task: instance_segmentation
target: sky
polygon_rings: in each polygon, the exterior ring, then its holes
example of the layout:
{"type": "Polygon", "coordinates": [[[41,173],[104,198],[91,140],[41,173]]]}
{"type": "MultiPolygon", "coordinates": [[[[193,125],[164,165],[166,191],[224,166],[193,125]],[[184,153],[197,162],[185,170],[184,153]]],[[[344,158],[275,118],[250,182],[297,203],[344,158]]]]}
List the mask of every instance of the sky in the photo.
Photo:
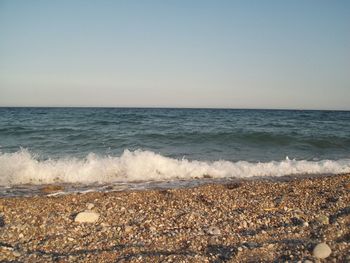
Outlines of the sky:
{"type": "Polygon", "coordinates": [[[326,109],[350,110],[350,1],[296,0],[283,1],[255,0],[230,1],[182,0],[136,1],[44,0],[0,0],[0,106],[95,106],[118,107],[198,107],[223,108],[326,109]]]}

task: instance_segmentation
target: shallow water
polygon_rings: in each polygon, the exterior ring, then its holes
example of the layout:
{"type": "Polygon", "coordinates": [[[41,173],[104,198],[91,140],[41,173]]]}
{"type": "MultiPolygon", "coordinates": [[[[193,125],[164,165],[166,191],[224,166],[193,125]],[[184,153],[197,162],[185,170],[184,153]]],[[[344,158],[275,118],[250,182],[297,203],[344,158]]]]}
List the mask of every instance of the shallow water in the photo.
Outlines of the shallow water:
{"type": "Polygon", "coordinates": [[[127,191],[144,190],[157,189],[161,190],[177,188],[184,188],[195,187],[206,184],[213,183],[227,183],[237,180],[228,178],[220,179],[214,179],[206,178],[204,179],[173,180],[171,181],[154,181],[132,182],[116,182],[105,184],[91,185],[93,184],[56,184],[53,186],[58,186],[62,189],[49,192],[45,192],[45,187],[52,186],[52,185],[25,184],[21,185],[5,186],[0,186],[0,197],[11,197],[20,196],[24,197],[45,195],[50,196],[56,196],[74,193],[103,192],[127,191]]]}

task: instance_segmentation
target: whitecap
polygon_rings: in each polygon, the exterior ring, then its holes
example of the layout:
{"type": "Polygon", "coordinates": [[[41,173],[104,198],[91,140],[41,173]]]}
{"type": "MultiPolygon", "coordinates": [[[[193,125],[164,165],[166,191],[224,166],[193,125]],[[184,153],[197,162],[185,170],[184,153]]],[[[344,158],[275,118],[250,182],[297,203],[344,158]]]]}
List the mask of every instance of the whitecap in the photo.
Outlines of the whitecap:
{"type": "Polygon", "coordinates": [[[170,158],[150,151],[143,151],[139,150],[133,151],[125,150],[121,156],[101,156],[91,153],[84,158],[68,158],[40,160],[26,149],[22,149],[14,153],[0,153],[0,185],[4,186],[24,184],[78,183],[88,184],[99,183],[127,182],[142,181],[155,181],[183,179],[204,178],[208,177],[215,178],[238,178],[272,176],[296,175],[319,174],[331,174],[350,173],[350,159],[312,161],[291,159],[287,158],[281,161],[259,162],[258,163],[243,161],[234,162],[222,160],[212,162],[170,158]]]}

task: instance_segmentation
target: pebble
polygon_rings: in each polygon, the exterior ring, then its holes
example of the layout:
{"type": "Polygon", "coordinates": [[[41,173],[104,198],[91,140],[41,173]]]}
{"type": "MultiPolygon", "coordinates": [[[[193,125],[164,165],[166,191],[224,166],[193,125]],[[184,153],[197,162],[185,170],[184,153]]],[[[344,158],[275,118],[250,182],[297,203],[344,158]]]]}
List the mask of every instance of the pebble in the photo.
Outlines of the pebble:
{"type": "Polygon", "coordinates": [[[348,184],[344,184],[346,185],[344,186],[346,190],[350,190],[350,183],[346,183],[348,184]]]}
{"type": "Polygon", "coordinates": [[[274,247],[274,243],[273,245],[272,243],[268,245],[267,248],[272,249],[274,247]]]}
{"type": "Polygon", "coordinates": [[[317,258],[322,259],[326,258],[331,254],[331,250],[329,246],[325,243],[319,243],[318,246],[317,244],[313,250],[313,256],[317,258]]]}
{"type": "Polygon", "coordinates": [[[242,244],[244,245],[244,246],[250,249],[257,248],[261,246],[257,243],[255,242],[246,242],[242,244]]]}
{"type": "Polygon", "coordinates": [[[126,225],[124,229],[125,233],[130,233],[133,229],[133,227],[128,225],[126,225]]]}
{"type": "Polygon", "coordinates": [[[314,263],[310,260],[306,260],[302,263],[314,263]]]}
{"type": "Polygon", "coordinates": [[[291,217],[291,221],[294,226],[296,226],[303,225],[305,221],[297,217],[293,217],[292,219],[291,217]]]}
{"type": "Polygon", "coordinates": [[[214,226],[210,226],[207,230],[207,233],[211,235],[220,235],[221,233],[220,229],[214,226]]]}
{"type": "Polygon", "coordinates": [[[94,212],[90,211],[86,211],[78,213],[74,220],[75,222],[82,223],[92,223],[96,222],[99,218],[99,213],[94,212]]]}
{"type": "Polygon", "coordinates": [[[20,257],[21,256],[20,252],[19,252],[16,250],[15,250],[12,252],[15,257],[20,257]]]}
{"type": "Polygon", "coordinates": [[[329,220],[328,216],[322,214],[320,215],[315,219],[319,222],[319,223],[325,225],[329,224],[329,220]]]}

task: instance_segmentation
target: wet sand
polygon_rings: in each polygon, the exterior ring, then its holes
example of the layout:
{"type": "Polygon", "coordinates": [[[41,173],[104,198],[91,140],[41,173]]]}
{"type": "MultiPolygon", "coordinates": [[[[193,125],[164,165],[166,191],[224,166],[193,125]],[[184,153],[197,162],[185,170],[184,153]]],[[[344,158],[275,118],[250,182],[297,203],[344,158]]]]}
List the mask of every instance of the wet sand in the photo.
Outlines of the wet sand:
{"type": "Polygon", "coordinates": [[[284,181],[258,180],[246,180],[221,184],[212,184],[191,188],[76,194],[57,196],[11,197],[0,199],[0,260],[19,262],[255,262],[318,262],[317,253],[313,251],[316,245],[323,242],[329,246],[331,254],[321,262],[350,262],[350,174],[342,175],[292,179],[284,181]],[[89,223],[76,222],[77,214],[86,210],[97,217],[89,223]]]}

